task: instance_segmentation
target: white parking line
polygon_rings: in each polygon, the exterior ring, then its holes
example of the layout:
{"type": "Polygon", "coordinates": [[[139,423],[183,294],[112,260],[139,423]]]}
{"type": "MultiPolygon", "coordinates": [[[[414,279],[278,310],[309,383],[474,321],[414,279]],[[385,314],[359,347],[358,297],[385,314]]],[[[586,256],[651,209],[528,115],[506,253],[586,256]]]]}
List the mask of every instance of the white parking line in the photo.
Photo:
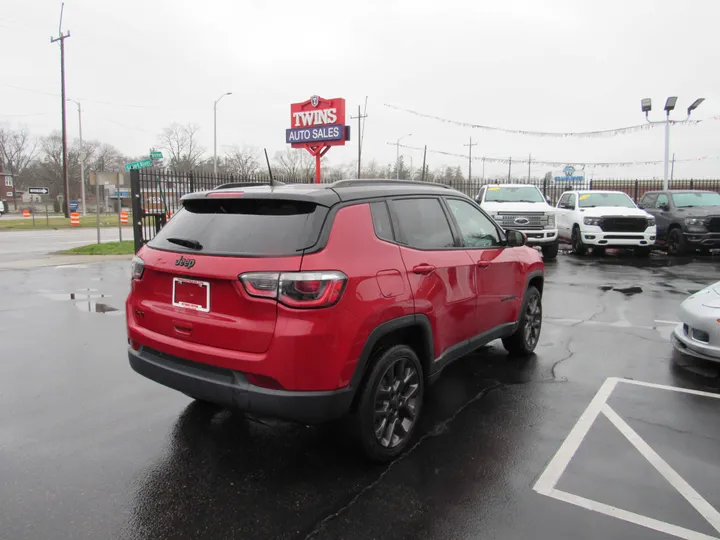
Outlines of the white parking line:
{"type": "Polygon", "coordinates": [[[660,320],[656,320],[653,322],[658,323],[672,325],[677,325],[681,323],[678,321],[660,320]]]}
{"type": "Polygon", "coordinates": [[[555,487],[598,416],[601,412],[640,453],[715,529],[720,532],[720,513],[711,505],[656,453],[606,402],[619,382],[662,390],[684,393],[719,399],[720,395],[712,393],[626,379],[608,378],[598,391],[533,487],[536,492],[558,500],[681,538],[689,540],[720,540],[720,539],[682,527],[559,490],[555,487]]]}

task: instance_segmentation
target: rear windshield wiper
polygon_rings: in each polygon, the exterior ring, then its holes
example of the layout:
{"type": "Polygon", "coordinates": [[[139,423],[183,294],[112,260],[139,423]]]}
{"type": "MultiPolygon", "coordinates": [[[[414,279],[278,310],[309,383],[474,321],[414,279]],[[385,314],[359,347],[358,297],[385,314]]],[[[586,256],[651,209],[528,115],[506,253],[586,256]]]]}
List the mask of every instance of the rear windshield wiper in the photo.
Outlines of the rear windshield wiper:
{"type": "Polygon", "coordinates": [[[178,238],[172,237],[167,239],[167,241],[190,249],[197,250],[202,250],[202,245],[198,241],[190,239],[178,238]]]}

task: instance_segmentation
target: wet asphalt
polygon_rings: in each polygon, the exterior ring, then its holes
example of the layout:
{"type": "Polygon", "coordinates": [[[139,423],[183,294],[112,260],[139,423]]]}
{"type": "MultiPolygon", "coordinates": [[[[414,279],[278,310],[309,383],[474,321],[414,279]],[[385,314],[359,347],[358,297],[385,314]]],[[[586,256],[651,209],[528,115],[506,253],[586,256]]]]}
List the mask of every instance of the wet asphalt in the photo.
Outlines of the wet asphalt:
{"type": "MultiPolygon", "coordinates": [[[[367,463],[339,425],[307,427],[210,408],[137,376],[127,365],[123,302],[128,290],[129,266],[125,261],[25,270],[0,270],[0,538],[9,540],[42,539],[363,539],[672,538],[662,532],[543,495],[532,489],[595,395],[610,376],[716,393],[720,392],[720,366],[676,357],[668,340],[678,305],[685,297],[720,278],[720,257],[675,259],[656,253],[647,261],[613,254],[600,258],[563,255],[547,265],[542,338],[535,357],[525,360],[510,359],[496,343],[452,365],[429,391],[420,430],[413,448],[397,462],[381,466],[367,463]]],[[[600,415],[589,429],[555,486],[564,492],[709,537],[720,535],[604,416],[600,415]]],[[[607,403],[712,506],[720,509],[720,400],[618,382],[607,403]]]]}

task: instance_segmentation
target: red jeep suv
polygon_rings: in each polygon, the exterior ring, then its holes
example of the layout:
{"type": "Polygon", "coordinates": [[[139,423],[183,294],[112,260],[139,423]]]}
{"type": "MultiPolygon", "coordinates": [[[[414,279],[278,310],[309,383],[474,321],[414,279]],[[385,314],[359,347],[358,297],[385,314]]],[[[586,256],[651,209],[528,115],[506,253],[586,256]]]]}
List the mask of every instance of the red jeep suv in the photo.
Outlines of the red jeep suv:
{"type": "Polygon", "coordinates": [[[450,363],[498,337],[511,354],[530,355],[538,343],[542,319],[543,263],[538,251],[525,246],[522,232],[503,230],[468,197],[443,185],[385,180],[346,180],[327,185],[242,186],[184,195],[182,208],[153,239],[139,250],[132,264],[132,286],[126,304],[130,365],[138,373],[196,399],[247,412],[315,424],[349,415],[365,452],[376,460],[392,459],[407,447],[419,418],[425,389],[450,363]]]}

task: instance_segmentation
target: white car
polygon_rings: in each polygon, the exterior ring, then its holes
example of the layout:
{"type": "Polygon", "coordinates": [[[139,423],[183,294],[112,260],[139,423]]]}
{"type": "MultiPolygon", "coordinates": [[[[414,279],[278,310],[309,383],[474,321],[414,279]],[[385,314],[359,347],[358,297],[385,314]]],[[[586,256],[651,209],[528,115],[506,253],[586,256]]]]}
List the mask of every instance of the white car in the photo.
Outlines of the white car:
{"type": "Polygon", "coordinates": [[[618,191],[570,191],[562,194],[557,205],[557,224],[560,238],[571,242],[575,254],[584,254],[590,246],[594,253],[603,253],[606,248],[632,248],[637,256],[649,256],[651,248],[656,242],[656,225],[654,217],[638,207],[626,193],[618,191]]]}
{"type": "Polygon", "coordinates": [[[556,209],[549,204],[539,189],[532,185],[508,184],[484,185],[476,197],[478,204],[504,229],[513,229],[523,232],[527,239],[526,245],[541,247],[544,259],[553,259],[557,257],[558,251],[558,232],[556,226],[556,209]]]}
{"type": "Polygon", "coordinates": [[[681,304],[679,317],[681,322],[674,330],[671,336],[672,344],[680,353],[711,361],[720,362],[720,281],[692,295],[681,304]]]}

